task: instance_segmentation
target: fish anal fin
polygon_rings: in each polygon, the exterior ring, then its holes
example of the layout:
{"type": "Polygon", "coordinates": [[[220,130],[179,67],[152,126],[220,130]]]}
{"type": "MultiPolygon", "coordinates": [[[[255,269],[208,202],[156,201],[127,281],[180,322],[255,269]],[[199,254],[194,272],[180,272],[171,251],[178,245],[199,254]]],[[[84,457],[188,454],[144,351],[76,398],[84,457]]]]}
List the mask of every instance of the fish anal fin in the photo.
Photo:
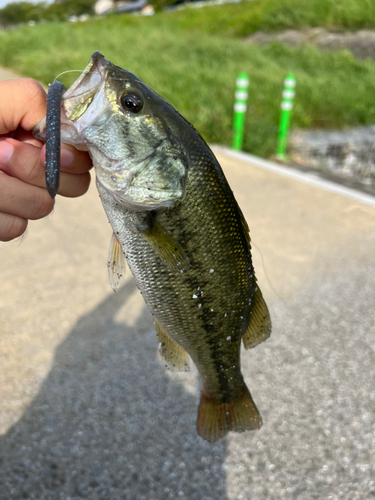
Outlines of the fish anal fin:
{"type": "Polygon", "coordinates": [[[203,439],[210,442],[214,442],[224,437],[230,431],[241,432],[259,429],[262,425],[262,419],[258,411],[247,387],[246,388],[245,384],[241,395],[232,401],[222,401],[212,396],[204,388],[202,391],[198,410],[197,425],[197,432],[203,439]]]}
{"type": "Polygon", "coordinates": [[[123,281],[125,275],[126,267],[126,263],[121,244],[118,239],[114,232],[112,236],[109,249],[107,263],[109,282],[111,287],[113,291],[117,291],[123,281]]]}
{"type": "Polygon", "coordinates": [[[155,326],[159,345],[159,351],[162,358],[165,363],[167,368],[172,371],[189,371],[188,356],[187,352],[174,340],[170,336],[155,318],[154,319],[155,326]]]}
{"type": "Polygon", "coordinates": [[[266,304],[259,288],[258,288],[252,300],[253,306],[249,324],[247,329],[242,338],[245,349],[249,349],[254,347],[265,340],[270,336],[272,325],[270,315],[266,304]]]}
{"type": "Polygon", "coordinates": [[[180,270],[187,270],[189,267],[189,260],[181,245],[166,231],[164,227],[155,220],[154,219],[151,228],[141,232],[143,235],[160,258],[168,264],[172,268],[180,270]]]}

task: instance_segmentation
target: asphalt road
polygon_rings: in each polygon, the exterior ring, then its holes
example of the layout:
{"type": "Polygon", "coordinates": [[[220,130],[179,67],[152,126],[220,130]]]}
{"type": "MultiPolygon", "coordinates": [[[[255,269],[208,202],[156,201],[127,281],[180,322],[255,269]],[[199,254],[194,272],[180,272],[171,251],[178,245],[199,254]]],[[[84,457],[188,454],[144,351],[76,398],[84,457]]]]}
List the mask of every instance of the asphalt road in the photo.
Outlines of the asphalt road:
{"type": "Polygon", "coordinates": [[[197,500],[340,499],[361,500],[375,498],[375,208],[233,158],[219,150],[218,157],[250,226],[256,272],[274,322],[271,339],[242,356],[244,374],[265,423],[256,433],[231,434],[217,444],[207,444],[194,431],[199,388],[196,373],[168,374],[157,357],[157,343],[151,317],[128,271],[126,282],[116,295],[109,289],[106,261],[111,232],[93,183],[88,194],[78,200],[58,199],[54,213],[44,220],[30,223],[27,236],[20,241],[0,244],[0,500],[60,500],[177,499],[197,500]]]}

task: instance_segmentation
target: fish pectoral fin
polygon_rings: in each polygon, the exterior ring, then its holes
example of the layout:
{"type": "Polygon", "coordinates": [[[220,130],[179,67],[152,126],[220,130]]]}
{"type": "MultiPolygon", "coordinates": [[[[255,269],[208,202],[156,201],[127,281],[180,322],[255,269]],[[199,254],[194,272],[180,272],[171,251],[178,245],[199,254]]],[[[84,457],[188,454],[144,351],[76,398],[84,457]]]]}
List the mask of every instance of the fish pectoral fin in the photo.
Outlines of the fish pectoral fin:
{"type": "Polygon", "coordinates": [[[126,269],[126,263],[121,244],[120,243],[116,235],[113,232],[112,236],[109,249],[107,263],[109,282],[112,289],[116,292],[120,286],[124,278],[126,269]]]}
{"type": "Polygon", "coordinates": [[[247,387],[244,385],[242,393],[231,401],[224,401],[216,398],[203,388],[198,409],[197,426],[197,432],[203,439],[210,442],[214,442],[224,437],[230,431],[243,432],[249,430],[254,430],[259,429],[262,425],[262,419],[247,387]]]}
{"type": "Polygon", "coordinates": [[[266,304],[259,288],[258,288],[252,300],[253,302],[253,306],[249,324],[247,329],[242,338],[245,349],[249,349],[254,347],[265,340],[270,336],[272,327],[270,315],[266,304]]]}
{"type": "Polygon", "coordinates": [[[161,356],[166,364],[167,368],[172,371],[189,371],[188,356],[187,352],[174,340],[170,336],[155,318],[154,319],[155,326],[159,345],[159,351],[161,356]]]}
{"type": "Polygon", "coordinates": [[[142,231],[143,235],[153,249],[159,256],[165,262],[174,269],[182,270],[186,270],[189,268],[190,264],[189,260],[181,245],[166,231],[164,227],[159,224],[155,219],[149,229],[142,231]]]}

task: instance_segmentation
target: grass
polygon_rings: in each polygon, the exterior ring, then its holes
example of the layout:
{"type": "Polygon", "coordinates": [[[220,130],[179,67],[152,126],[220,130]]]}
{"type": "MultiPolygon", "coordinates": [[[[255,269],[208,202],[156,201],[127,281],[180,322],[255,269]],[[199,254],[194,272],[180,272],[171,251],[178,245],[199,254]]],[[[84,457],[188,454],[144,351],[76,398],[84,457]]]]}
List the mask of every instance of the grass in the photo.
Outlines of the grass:
{"type": "MultiPolygon", "coordinates": [[[[34,27],[24,26],[14,30],[0,32],[0,64],[47,83],[52,81],[60,72],[72,69],[82,70],[94,50],[101,50],[109,60],[133,72],[169,100],[201,133],[207,141],[230,145],[232,134],[232,112],[235,80],[238,72],[245,71],[250,75],[249,101],[244,150],[266,157],[275,152],[280,102],[283,80],[287,72],[294,72],[297,79],[297,91],[292,119],[292,127],[316,127],[337,128],[373,123],[375,114],[373,91],[375,76],[375,64],[371,61],[357,61],[349,52],[329,53],[308,46],[297,50],[276,43],[261,47],[232,38],[203,33],[198,36],[195,31],[182,26],[183,13],[188,12],[187,17],[202,14],[202,20],[219,6],[201,9],[159,14],[149,18],[130,16],[111,16],[82,23],[41,24],[34,27]]],[[[221,6],[223,12],[243,6],[255,8],[282,2],[269,1],[221,6]]],[[[68,86],[78,75],[74,73],[60,78],[68,86]]],[[[285,0],[284,5],[292,5],[294,0],[285,0]]],[[[325,2],[334,10],[330,1],[325,2]]]]}
{"type": "Polygon", "coordinates": [[[354,30],[375,28],[375,2],[370,0],[254,0],[235,4],[230,4],[219,6],[211,6],[204,9],[186,9],[168,14],[179,27],[189,30],[196,30],[201,32],[215,34],[220,33],[221,36],[238,37],[244,37],[259,30],[272,32],[288,29],[300,29],[307,26],[333,28],[337,30],[354,30]]]}

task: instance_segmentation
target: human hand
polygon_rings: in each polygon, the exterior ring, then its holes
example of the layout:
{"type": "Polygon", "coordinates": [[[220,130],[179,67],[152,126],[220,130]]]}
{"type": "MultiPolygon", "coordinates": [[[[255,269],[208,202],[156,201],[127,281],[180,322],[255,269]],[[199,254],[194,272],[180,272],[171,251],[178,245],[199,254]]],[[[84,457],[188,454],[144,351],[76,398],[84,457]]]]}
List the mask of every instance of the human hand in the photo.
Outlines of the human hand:
{"type": "MultiPolygon", "coordinates": [[[[9,241],[21,235],[25,232],[29,219],[34,220],[44,217],[52,211],[54,204],[47,191],[45,181],[45,147],[42,142],[33,137],[30,130],[46,115],[46,93],[38,82],[31,79],[21,79],[17,80],[0,82],[0,241],[9,241]]],[[[87,152],[77,151],[73,146],[61,144],[61,173],[58,194],[67,197],[75,197],[83,195],[88,189],[90,182],[89,169],[93,166],[87,152]]]]}

